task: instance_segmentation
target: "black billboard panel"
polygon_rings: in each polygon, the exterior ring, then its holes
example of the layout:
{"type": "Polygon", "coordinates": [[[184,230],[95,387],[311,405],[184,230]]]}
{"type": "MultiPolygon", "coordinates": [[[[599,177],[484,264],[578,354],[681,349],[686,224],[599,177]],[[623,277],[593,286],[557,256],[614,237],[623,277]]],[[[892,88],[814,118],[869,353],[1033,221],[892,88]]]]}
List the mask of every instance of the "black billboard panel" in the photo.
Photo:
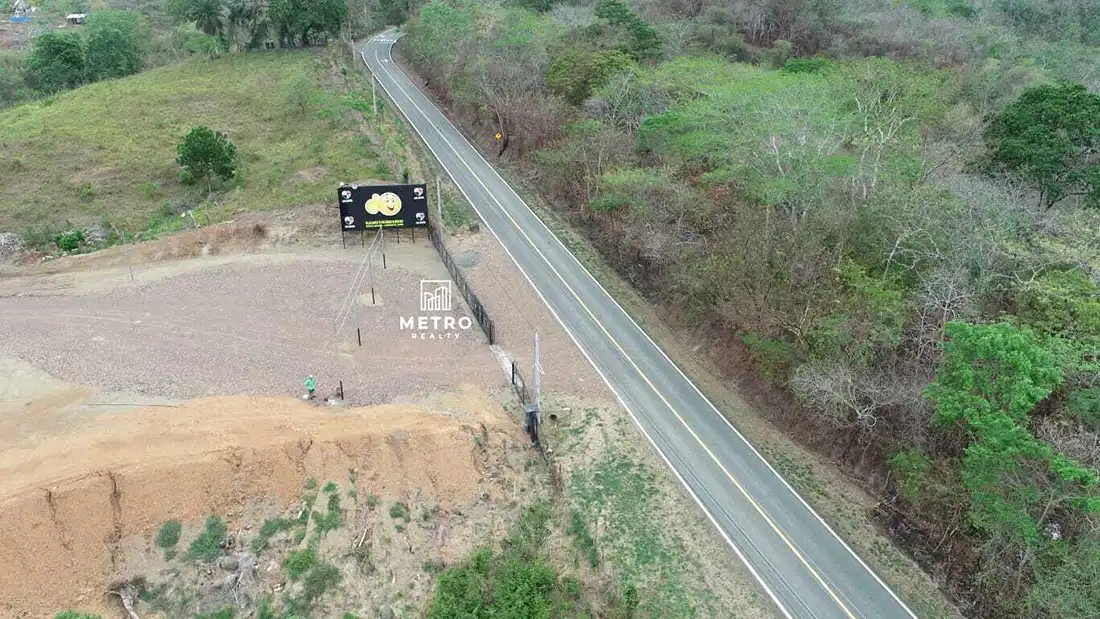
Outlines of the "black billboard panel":
{"type": "Polygon", "coordinates": [[[353,184],[339,186],[338,197],[343,230],[359,230],[383,228],[414,228],[428,225],[428,204],[426,184],[378,185],[358,185],[353,184]]]}

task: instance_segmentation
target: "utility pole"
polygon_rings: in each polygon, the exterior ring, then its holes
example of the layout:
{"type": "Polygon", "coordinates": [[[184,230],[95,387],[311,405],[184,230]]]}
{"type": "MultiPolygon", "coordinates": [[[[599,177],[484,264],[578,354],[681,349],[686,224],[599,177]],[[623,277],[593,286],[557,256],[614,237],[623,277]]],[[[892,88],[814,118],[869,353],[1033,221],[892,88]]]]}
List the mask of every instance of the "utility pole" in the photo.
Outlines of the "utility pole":
{"type": "MultiPolygon", "coordinates": [[[[540,410],[540,375],[542,371],[540,359],[540,352],[538,332],[536,330],[535,337],[535,345],[533,375],[533,397],[536,410],[540,410]]],[[[541,418],[541,413],[538,414],[541,418]]]]}
{"type": "Polygon", "coordinates": [[[439,225],[442,226],[443,224],[443,213],[441,197],[441,183],[440,178],[437,174],[436,181],[436,200],[438,216],[439,225]]]}

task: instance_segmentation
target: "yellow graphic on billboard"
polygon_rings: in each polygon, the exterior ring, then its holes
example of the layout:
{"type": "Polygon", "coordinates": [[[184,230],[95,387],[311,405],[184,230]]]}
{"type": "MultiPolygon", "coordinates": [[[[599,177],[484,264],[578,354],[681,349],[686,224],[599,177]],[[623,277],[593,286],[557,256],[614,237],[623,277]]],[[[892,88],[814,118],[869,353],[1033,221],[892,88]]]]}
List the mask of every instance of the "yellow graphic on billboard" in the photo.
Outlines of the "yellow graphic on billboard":
{"type": "Polygon", "coordinates": [[[401,199],[395,193],[389,192],[381,194],[373,194],[371,198],[366,202],[365,206],[367,214],[381,214],[388,217],[394,216],[401,210],[402,204],[401,199]]]}

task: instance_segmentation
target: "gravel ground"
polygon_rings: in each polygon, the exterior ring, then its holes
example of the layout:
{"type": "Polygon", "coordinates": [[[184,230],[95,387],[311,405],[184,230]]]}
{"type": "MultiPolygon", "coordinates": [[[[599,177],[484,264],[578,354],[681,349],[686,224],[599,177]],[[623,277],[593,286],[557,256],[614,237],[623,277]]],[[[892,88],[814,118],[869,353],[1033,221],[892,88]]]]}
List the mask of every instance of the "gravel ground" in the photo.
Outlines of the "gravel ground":
{"type": "MultiPolygon", "coordinates": [[[[373,404],[455,389],[464,383],[501,388],[506,380],[476,326],[452,339],[416,340],[399,328],[399,317],[419,315],[419,280],[446,279],[446,272],[427,243],[387,248],[387,268],[374,267],[377,306],[370,307],[369,280],[339,335],[334,334],[334,323],[364,253],[349,247],[347,260],[316,259],[304,252],[302,262],[254,265],[247,254],[237,261],[147,284],[92,295],[0,298],[0,355],[17,356],[51,374],[74,383],[156,397],[185,398],[229,394],[300,396],[305,378],[311,372],[317,379],[319,396],[333,395],[340,380],[350,404],[373,404]],[[356,327],[362,329],[362,347],[357,342],[356,327]]],[[[454,317],[470,314],[456,295],[454,317]]]]}
{"type": "Polygon", "coordinates": [[[448,247],[494,322],[500,345],[510,357],[522,365],[524,377],[531,379],[534,353],[534,333],[538,330],[543,371],[541,387],[545,391],[574,396],[590,405],[617,405],[613,394],[592,367],[496,240],[488,232],[448,239],[448,247]]]}

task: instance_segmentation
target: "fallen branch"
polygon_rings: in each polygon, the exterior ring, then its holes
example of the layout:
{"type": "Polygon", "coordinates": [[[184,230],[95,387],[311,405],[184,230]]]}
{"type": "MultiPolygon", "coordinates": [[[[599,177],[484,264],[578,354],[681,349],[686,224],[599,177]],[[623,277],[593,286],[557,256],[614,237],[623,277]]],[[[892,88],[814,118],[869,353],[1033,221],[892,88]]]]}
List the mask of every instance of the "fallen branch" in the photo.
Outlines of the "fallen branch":
{"type": "Polygon", "coordinates": [[[354,546],[354,548],[360,548],[363,544],[366,538],[369,531],[369,527],[368,529],[364,529],[363,533],[360,536],[354,546]]]}
{"type": "Polygon", "coordinates": [[[134,602],[138,595],[137,589],[132,583],[128,583],[116,589],[108,591],[108,595],[114,595],[119,597],[124,608],[130,619],[140,619],[134,608],[134,602]]]}

